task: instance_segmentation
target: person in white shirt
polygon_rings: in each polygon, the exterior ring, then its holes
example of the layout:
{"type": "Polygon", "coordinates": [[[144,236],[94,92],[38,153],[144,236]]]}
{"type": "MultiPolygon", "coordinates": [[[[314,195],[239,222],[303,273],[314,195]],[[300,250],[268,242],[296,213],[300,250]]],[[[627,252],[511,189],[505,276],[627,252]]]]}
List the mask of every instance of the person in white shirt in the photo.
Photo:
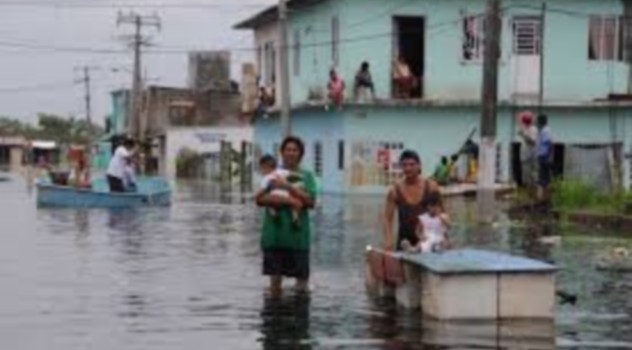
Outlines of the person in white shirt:
{"type": "Polygon", "coordinates": [[[440,252],[450,247],[451,243],[448,234],[448,230],[451,226],[449,216],[443,212],[440,196],[434,193],[427,198],[427,212],[419,216],[419,220],[417,232],[419,243],[414,246],[407,240],[402,241],[402,247],[405,251],[413,253],[425,253],[440,252]]]}
{"type": "Polygon", "coordinates": [[[126,139],[123,144],[117,147],[109,163],[107,174],[107,179],[109,186],[110,192],[125,192],[125,178],[126,168],[131,164],[131,156],[135,145],[134,141],[130,139],[126,139]]]}
{"type": "MultiPolygon", "coordinates": [[[[272,195],[290,199],[292,203],[292,216],[294,223],[298,223],[299,219],[299,214],[302,209],[302,205],[301,201],[293,199],[288,191],[277,187],[276,183],[280,181],[287,182],[292,182],[289,170],[277,168],[277,161],[272,155],[265,155],[260,159],[259,166],[262,177],[260,185],[260,191],[266,192],[272,195]]],[[[267,208],[272,216],[276,216],[276,211],[271,208],[267,208]]],[[[298,185],[300,184],[293,183],[293,185],[298,185]]]]}
{"type": "Polygon", "coordinates": [[[520,151],[520,155],[522,175],[522,186],[529,188],[535,187],[537,180],[537,160],[535,148],[538,134],[538,130],[535,124],[534,115],[530,112],[524,112],[519,115],[519,135],[521,139],[520,151]]]}

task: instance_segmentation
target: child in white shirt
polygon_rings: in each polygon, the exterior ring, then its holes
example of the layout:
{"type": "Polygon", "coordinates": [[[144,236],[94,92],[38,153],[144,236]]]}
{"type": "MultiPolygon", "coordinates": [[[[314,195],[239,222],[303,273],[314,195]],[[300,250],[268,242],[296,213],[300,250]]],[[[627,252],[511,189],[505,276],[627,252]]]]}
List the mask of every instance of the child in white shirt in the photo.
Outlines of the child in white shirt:
{"type": "MultiPolygon", "coordinates": [[[[291,174],[288,170],[277,168],[277,162],[275,158],[269,154],[260,158],[259,166],[262,177],[260,185],[260,191],[266,192],[273,196],[276,196],[290,199],[292,203],[292,218],[294,223],[299,223],[299,214],[303,206],[300,200],[292,198],[290,192],[284,189],[274,186],[274,181],[287,181],[291,174]]],[[[277,211],[272,208],[268,208],[270,214],[273,216],[277,216],[277,211]]]]}
{"type": "Polygon", "coordinates": [[[447,249],[450,245],[450,240],[448,234],[448,229],[452,226],[449,217],[443,210],[439,194],[435,193],[431,193],[427,199],[428,212],[419,216],[419,220],[417,232],[419,243],[413,247],[409,241],[405,240],[402,243],[403,249],[408,252],[417,252],[424,253],[439,252],[447,249]]]}

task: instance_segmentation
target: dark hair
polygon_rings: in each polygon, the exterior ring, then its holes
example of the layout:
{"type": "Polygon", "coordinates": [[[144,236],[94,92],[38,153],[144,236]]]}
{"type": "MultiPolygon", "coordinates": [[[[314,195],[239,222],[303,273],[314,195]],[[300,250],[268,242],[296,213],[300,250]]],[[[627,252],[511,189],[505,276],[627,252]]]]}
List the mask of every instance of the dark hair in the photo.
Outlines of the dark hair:
{"type": "Polygon", "coordinates": [[[277,165],[277,161],[275,157],[269,154],[266,154],[260,158],[259,163],[260,166],[268,165],[272,167],[276,167],[277,165]]]}
{"type": "Polygon", "coordinates": [[[425,200],[428,207],[441,205],[441,197],[439,193],[439,192],[434,191],[429,193],[428,194],[425,200]]]}
{"type": "Polygon", "coordinates": [[[455,154],[451,156],[451,160],[455,162],[458,160],[459,156],[459,154],[455,154]]]}
{"type": "Polygon", "coordinates": [[[369,68],[370,67],[368,62],[367,61],[363,61],[365,62],[362,62],[361,66],[361,70],[363,71],[367,71],[369,68]]]}
{"type": "Polygon", "coordinates": [[[417,152],[410,150],[406,150],[401,153],[399,161],[401,163],[405,161],[406,160],[412,160],[418,163],[418,164],[422,164],[419,156],[417,152]]]}
{"type": "Polygon", "coordinates": [[[283,141],[281,145],[281,152],[283,152],[288,145],[292,143],[296,145],[299,150],[299,159],[302,159],[304,155],[305,151],[305,147],[303,142],[300,138],[293,136],[287,136],[283,141]]]}
{"type": "Polygon", "coordinates": [[[546,126],[548,123],[548,119],[547,115],[544,114],[540,114],[538,117],[538,125],[542,126],[546,126]]]}
{"type": "Polygon", "coordinates": [[[124,147],[128,147],[130,148],[135,146],[135,141],[133,139],[129,138],[125,138],[122,143],[124,147]]]}
{"type": "Polygon", "coordinates": [[[441,161],[441,163],[446,164],[448,163],[448,158],[446,156],[442,156],[441,161]]]}

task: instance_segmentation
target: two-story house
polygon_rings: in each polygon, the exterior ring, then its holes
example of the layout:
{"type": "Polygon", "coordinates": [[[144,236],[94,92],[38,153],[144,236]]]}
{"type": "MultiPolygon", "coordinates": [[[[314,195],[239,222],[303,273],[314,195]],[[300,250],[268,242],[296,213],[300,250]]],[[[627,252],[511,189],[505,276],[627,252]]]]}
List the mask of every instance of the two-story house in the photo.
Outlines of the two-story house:
{"type": "MultiPolygon", "coordinates": [[[[306,163],[322,178],[322,190],[330,192],[381,192],[398,174],[396,160],[401,149],[411,148],[421,152],[426,173],[431,172],[441,157],[456,152],[472,130],[479,125],[485,31],[486,0],[289,0],[289,61],[293,132],[307,141],[306,163]],[[326,108],[317,98],[322,97],[332,67],[346,80],[346,103],[340,108],[326,108]],[[358,102],[353,100],[353,87],[356,73],[363,62],[369,63],[376,94],[375,100],[358,102]],[[399,56],[406,62],[415,82],[407,96],[396,95],[392,64],[399,56]]],[[[627,0],[503,0],[502,5],[501,55],[499,65],[498,158],[498,181],[512,181],[512,161],[516,159],[517,115],[525,111],[548,114],[556,143],[558,168],[564,171],[564,147],[617,145],[611,157],[623,163],[624,183],[630,187],[631,165],[623,155],[632,151],[632,104],[626,101],[632,86],[630,66],[632,36],[626,34],[626,18],[632,14],[632,2],[627,0]]],[[[236,25],[238,29],[254,30],[258,70],[262,84],[278,85],[279,58],[278,9],[271,7],[236,25]]],[[[278,114],[255,120],[255,139],[263,152],[274,152],[281,137],[278,114]]]]}

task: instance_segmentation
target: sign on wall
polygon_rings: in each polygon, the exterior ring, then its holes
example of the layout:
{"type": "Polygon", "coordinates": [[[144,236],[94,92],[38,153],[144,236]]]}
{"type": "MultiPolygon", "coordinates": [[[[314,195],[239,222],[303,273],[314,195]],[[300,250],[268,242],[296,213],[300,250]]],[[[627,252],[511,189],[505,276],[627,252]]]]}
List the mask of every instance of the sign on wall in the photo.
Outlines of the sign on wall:
{"type": "Polygon", "coordinates": [[[347,178],[350,186],[387,186],[393,183],[399,178],[401,171],[398,161],[400,155],[404,147],[404,143],[394,142],[372,141],[356,141],[351,144],[351,165],[347,171],[347,178]]]}

